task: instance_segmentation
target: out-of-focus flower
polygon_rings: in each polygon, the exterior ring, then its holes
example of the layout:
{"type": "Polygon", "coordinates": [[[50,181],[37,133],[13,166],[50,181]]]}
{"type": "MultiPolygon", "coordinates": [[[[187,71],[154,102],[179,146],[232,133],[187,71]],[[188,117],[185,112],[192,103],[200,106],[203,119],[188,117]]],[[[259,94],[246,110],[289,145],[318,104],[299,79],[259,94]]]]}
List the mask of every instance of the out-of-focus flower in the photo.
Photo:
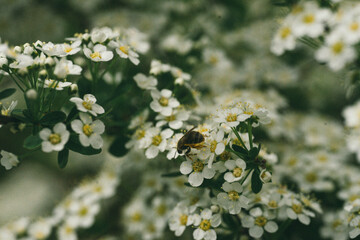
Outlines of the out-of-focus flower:
{"type": "Polygon", "coordinates": [[[6,170],[10,170],[12,167],[16,167],[18,165],[19,161],[16,155],[13,154],[9,152],[3,150],[2,149],[0,153],[2,157],[1,160],[1,165],[5,167],[6,170]]]}
{"type": "Polygon", "coordinates": [[[107,50],[106,46],[105,46],[101,44],[98,44],[93,47],[93,51],[88,48],[84,47],[84,53],[87,58],[95,62],[105,62],[110,61],[113,57],[113,52],[107,50]]]}

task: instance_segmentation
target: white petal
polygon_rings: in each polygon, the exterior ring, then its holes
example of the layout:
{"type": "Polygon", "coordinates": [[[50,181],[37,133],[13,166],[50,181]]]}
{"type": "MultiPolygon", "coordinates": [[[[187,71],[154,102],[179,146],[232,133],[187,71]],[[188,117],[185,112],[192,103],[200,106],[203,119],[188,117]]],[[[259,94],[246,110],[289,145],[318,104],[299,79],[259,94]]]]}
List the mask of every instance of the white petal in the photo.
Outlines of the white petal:
{"type": "Polygon", "coordinates": [[[78,133],[78,134],[83,132],[82,127],[83,129],[83,124],[80,120],[76,119],[77,120],[74,120],[71,122],[71,126],[74,132],[78,133]]]}
{"type": "Polygon", "coordinates": [[[310,217],[307,216],[303,214],[300,214],[298,217],[300,222],[306,225],[309,225],[310,223],[310,217]]]}
{"type": "Polygon", "coordinates": [[[213,178],[215,174],[215,170],[214,169],[210,169],[207,165],[206,168],[205,166],[202,173],[204,177],[204,178],[209,179],[213,178]]]}
{"type": "Polygon", "coordinates": [[[79,136],[79,140],[81,144],[85,147],[86,147],[90,146],[90,142],[89,139],[85,134],[81,133],[79,136]]]}
{"type": "Polygon", "coordinates": [[[264,231],[263,228],[262,228],[258,226],[254,226],[250,228],[249,232],[250,236],[254,237],[255,238],[260,238],[263,234],[264,231]]]}
{"type": "Polygon", "coordinates": [[[66,127],[65,124],[61,123],[57,123],[54,127],[53,129],[55,133],[61,133],[65,131],[66,131],[66,127]]]}
{"type": "Polygon", "coordinates": [[[185,161],[184,163],[183,161],[180,167],[180,172],[185,175],[186,175],[192,172],[192,170],[193,170],[191,161],[185,161]]]}
{"type": "Polygon", "coordinates": [[[41,138],[43,140],[48,140],[49,137],[51,133],[52,133],[50,129],[46,128],[45,128],[43,129],[39,132],[40,139],[41,138]]]}
{"type": "Polygon", "coordinates": [[[196,172],[194,172],[189,175],[188,181],[192,186],[196,187],[200,186],[203,182],[204,179],[202,173],[196,172]]]}
{"type": "Polygon", "coordinates": [[[216,240],[217,236],[215,230],[211,229],[205,232],[205,234],[204,239],[207,240],[216,240]]]}
{"type": "Polygon", "coordinates": [[[267,232],[272,233],[276,232],[278,230],[278,226],[274,221],[270,221],[266,223],[265,227],[264,227],[267,232]]]}
{"type": "Polygon", "coordinates": [[[226,174],[225,172],[224,179],[228,182],[234,182],[235,180],[235,176],[234,178],[233,173],[229,172],[227,172],[226,174]]]}
{"type": "Polygon", "coordinates": [[[287,212],[287,215],[289,218],[294,220],[297,219],[297,214],[290,208],[288,208],[286,212],[287,212]]]}
{"type": "Polygon", "coordinates": [[[202,215],[200,216],[204,219],[210,220],[212,216],[212,211],[209,209],[207,208],[203,210],[200,215],[202,215]]]}
{"type": "Polygon", "coordinates": [[[159,151],[159,149],[158,148],[154,146],[150,146],[146,151],[145,154],[148,159],[150,159],[154,158],[158,155],[159,151]]]}
{"type": "Polygon", "coordinates": [[[200,228],[196,229],[193,233],[193,236],[195,240],[200,240],[204,238],[205,232],[201,229],[200,228]]]}
{"type": "Polygon", "coordinates": [[[215,152],[218,156],[219,155],[225,150],[225,144],[221,142],[222,143],[218,143],[216,147],[215,152]]]}
{"type": "Polygon", "coordinates": [[[92,134],[89,139],[91,146],[95,149],[100,149],[103,145],[103,140],[101,136],[97,134],[92,134]]]}
{"type": "Polygon", "coordinates": [[[229,170],[233,170],[236,166],[236,162],[233,160],[229,160],[225,162],[225,167],[229,169],[229,170]]]}

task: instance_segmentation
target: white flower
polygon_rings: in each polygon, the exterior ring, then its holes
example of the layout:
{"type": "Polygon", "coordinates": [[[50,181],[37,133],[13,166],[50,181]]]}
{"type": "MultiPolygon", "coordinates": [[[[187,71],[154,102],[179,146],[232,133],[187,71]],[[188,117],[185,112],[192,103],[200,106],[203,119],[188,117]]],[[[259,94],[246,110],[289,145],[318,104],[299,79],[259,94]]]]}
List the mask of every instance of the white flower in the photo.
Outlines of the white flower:
{"type": "Polygon", "coordinates": [[[77,107],[78,110],[84,112],[88,112],[94,116],[97,116],[97,114],[102,114],[106,111],[100,105],[96,104],[96,99],[94,95],[90,94],[85,94],[83,99],[76,97],[74,97],[70,98],[70,101],[75,103],[77,107]]]}
{"type": "Polygon", "coordinates": [[[260,174],[260,179],[263,183],[267,183],[271,181],[272,176],[270,172],[265,169],[263,169],[260,174]]]}
{"type": "Polygon", "coordinates": [[[225,163],[225,167],[230,171],[225,173],[224,178],[227,182],[233,182],[238,181],[244,177],[245,173],[246,165],[245,161],[241,159],[236,159],[238,160],[227,160],[225,163]]]}
{"type": "Polygon", "coordinates": [[[17,56],[14,62],[13,62],[8,66],[11,68],[19,69],[23,69],[28,67],[32,65],[34,63],[34,59],[30,56],[21,54],[17,56]]]}
{"type": "Polygon", "coordinates": [[[64,146],[67,142],[69,138],[70,133],[66,129],[66,125],[63,123],[58,123],[53,127],[53,131],[52,131],[48,128],[46,128],[42,129],[39,133],[41,139],[43,140],[42,145],[42,151],[47,152],[55,151],[59,151],[63,150],[64,146]]]}
{"type": "Polygon", "coordinates": [[[83,146],[87,147],[91,145],[94,149],[100,149],[103,145],[103,141],[100,135],[101,134],[105,131],[105,126],[103,122],[99,120],[97,120],[93,121],[91,116],[85,113],[80,112],[82,113],[79,114],[81,120],[76,119],[71,122],[71,126],[74,131],[75,132],[79,134],[79,138],[80,142],[83,146]]]}
{"type": "Polygon", "coordinates": [[[191,79],[191,75],[187,73],[185,73],[180,69],[176,67],[172,67],[171,70],[172,75],[175,77],[175,84],[183,85],[185,81],[189,81],[191,79]]]}
{"type": "Polygon", "coordinates": [[[103,27],[101,28],[93,28],[90,34],[91,41],[94,43],[102,43],[109,39],[111,39],[115,38],[119,36],[119,34],[117,31],[113,31],[111,28],[107,27],[103,27]]]}
{"type": "Polygon", "coordinates": [[[60,50],[61,48],[60,55],[61,57],[71,55],[73,55],[77,53],[81,50],[80,45],[81,45],[81,41],[78,40],[70,44],[65,43],[61,44],[60,45],[60,50]]]}
{"type": "Polygon", "coordinates": [[[2,157],[1,160],[1,165],[5,167],[6,170],[10,170],[12,167],[16,167],[18,165],[19,161],[16,155],[13,154],[9,152],[3,150],[2,149],[0,153],[2,157]]]}
{"type": "Polygon", "coordinates": [[[259,238],[263,235],[264,231],[264,230],[270,233],[274,233],[278,230],[278,226],[276,222],[270,220],[272,219],[267,212],[263,212],[260,208],[254,208],[250,210],[250,215],[252,216],[246,216],[241,219],[242,221],[242,226],[248,228],[249,228],[249,235],[255,238],[259,238]]]}
{"type": "Polygon", "coordinates": [[[63,50],[61,46],[62,45],[56,44],[51,43],[53,42],[47,42],[49,43],[42,44],[38,46],[35,47],[40,50],[46,54],[48,56],[59,56],[57,57],[63,56],[63,50]]]}
{"type": "Polygon", "coordinates": [[[71,204],[69,208],[70,215],[67,220],[67,222],[72,228],[82,227],[86,228],[91,226],[93,224],[95,217],[95,215],[99,212],[100,208],[99,204],[96,202],[94,202],[92,198],[86,198],[86,197],[81,200],[79,200],[71,202],[71,204]]]}
{"type": "Polygon", "coordinates": [[[2,109],[1,110],[1,115],[6,116],[10,116],[12,112],[15,108],[18,102],[17,100],[13,101],[12,101],[10,105],[8,105],[10,106],[6,108],[3,104],[2,106],[0,102],[0,104],[2,109]]]}
{"type": "Polygon", "coordinates": [[[293,29],[291,25],[292,24],[284,23],[278,30],[274,38],[271,43],[271,48],[270,48],[273,53],[277,55],[282,55],[285,51],[286,50],[292,50],[295,48],[296,44],[296,38],[293,33],[293,29]]]}
{"type": "Polygon", "coordinates": [[[210,240],[216,240],[217,236],[216,231],[212,228],[214,228],[218,227],[221,223],[221,218],[220,214],[215,214],[213,215],[211,210],[209,209],[204,209],[201,213],[201,219],[199,216],[195,221],[194,225],[199,227],[193,232],[193,235],[194,239],[199,240],[203,239],[210,240]]]}
{"type": "Polygon", "coordinates": [[[227,193],[222,192],[217,195],[217,199],[219,203],[224,209],[228,210],[230,214],[239,214],[241,210],[241,208],[246,208],[248,205],[249,199],[242,195],[239,195],[242,193],[243,189],[240,183],[236,182],[237,183],[231,183],[225,182],[222,186],[223,190],[227,193]]]}
{"type": "Polygon", "coordinates": [[[296,220],[297,219],[302,223],[306,225],[309,225],[310,223],[310,217],[315,217],[315,214],[312,212],[306,209],[305,208],[302,203],[295,199],[292,200],[286,203],[289,206],[286,211],[287,215],[290,219],[296,220]]]}
{"type": "Polygon", "coordinates": [[[63,82],[55,80],[49,79],[45,79],[44,86],[44,88],[52,88],[58,90],[59,90],[59,91],[64,89],[64,87],[67,87],[71,85],[73,83],[69,82],[63,82]]]}
{"type": "Polygon", "coordinates": [[[50,235],[52,226],[51,227],[51,222],[48,220],[44,219],[33,223],[29,226],[28,231],[29,236],[37,240],[41,240],[48,239],[46,238],[50,235]]]}
{"type": "Polygon", "coordinates": [[[73,62],[64,58],[63,57],[60,61],[57,59],[55,59],[56,63],[55,69],[54,70],[54,74],[59,78],[63,79],[67,77],[67,75],[80,75],[82,69],[80,66],[73,64],[73,62]]]}
{"type": "Polygon", "coordinates": [[[360,101],[358,101],[353,105],[349,106],[344,109],[342,114],[345,119],[345,125],[348,127],[359,127],[360,125],[360,101]]]}
{"type": "Polygon", "coordinates": [[[57,234],[59,240],[77,240],[78,238],[76,234],[75,228],[74,227],[69,225],[68,223],[65,223],[58,227],[57,234]]]}
{"type": "Polygon", "coordinates": [[[215,117],[214,116],[214,121],[221,124],[222,123],[223,123],[227,126],[231,127],[235,127],[239,125],[240,121],[242,121],[246,120],[240,117],[241,111],[239,108],[232,108],[230,109],[222,109],[217,111],[215,117]]]}
{"type": "Polygon", "coordinates": [[[203,183],[204,179],[209,179],[213,178],[215,174],[215,170],[211,168],[211,169],[202,161],[201,160],[197,160],[191,161],[192,160],[183,161],[180,167],[180,172],[185,175],[186,175],[190,174],[188,178],[188,181],[192,186],[197,187],[201,185],[203,183]]]}
{"type": "Polygon", "coordinates": [[[134,51],[132,49],[128,44],[121,42],[114,42],[114,46],[116,51],[121,58],[128,59],[135,65],[138,65],[140,61],[139,60],[138,58],[140,56],[134,51]]]}
{"type": "Polygon", "coordinates": [[[358,216],[356,217],[350,221],[350,225],[352,228],[352,229],[349,234],[350,238],[353,239],[360,235],[360,216],[358,216]]]}
{"type": "Polygon", "coordinates": [[[326,45],[321,47],[315,54],[315,58],[319,61],[327,63],[332,70],[337,71],[341,69],[348,63],[352,61],[356,58],[356,53],[354,48],[350,45],[344,42],[341,35],[334,33],[330,35],[324,40],[326,45]]]}
{"type": "Polygon", "coordinates": [[[150,74],[158,75],[158,74],[171,71],[171,67],[170,65],[161,63],[159,60],[152,60],[151,63],[150,70],[150,74]]]}
{"type": "Polygon", "coordinates": [[[151,89],[155,89],[158,82],[157,79],[151,76],[148,77],[141,73],[137,73],[133,78],[137,84],[139,88],[148,90],[151,89]]]}
{"type": "Polygon", "coordinates": [[[193,224],[194,223],[194,219],[191,213],[189,208],[184,204],[182,203],[178,203],[177,205],[171,213],[171,215],[169,221],[169,226],[170,230],[175,232],[175,236],[181,236],[185,230],[187,226],[189,226],[193,224]]]}
{"type": "Polygon", "coordinates": [[[151,93],[153,100],[150,104],[151,109],[156,112],[158,112],[165,116],[171,116],[173,109],[174,108],[178,107],[180,104],[176,98],[172,97],[171,98],[172,93],[173,92],[167,89],[163,89],[160,93],[158,90],[152,90],[151,93]]]}
{"type": "Polygon", "coordinates": [[[111,51],[107,51],[107,47],[101,44],[98,44],[93,47],[93,51],[88,48],[84,47],[84,50],[83,50],[86,57],[95,62],[103,62],[110,61],[113,57],[113,52],[111,51]]]}
{"type": "Polygon", "coordinates": [[[190,115],[190,112],[183,109],[179,110],[174,110],[172,114],[169,116],[165,116],[160,114],[156,116],[155,120],[161,120],[157,122],[156,127],[160,127],[164,125],[168,124],[170,128],[175,129],[179,129],[183,126],[183,122],[189,119],[190,115]]]}
{"type": "Polygon", "coordinates": [[[206,148],[202,148],[200,152],[198,153],[198,157],[202,159],[207,159],[208,157],[208,164],[209,168],[212,168],[212,165],[214,161],[216,155],[219,155],[223,153],[225,149],[225,146],[227,141],[224,137],[224,131],[221,129],[216,132],[214,131],[211,132],[209,137],[206,138],[205,147],[206,148]]]}
{"type": "Polygon", "coordinates": [[[148,148],[147,149],[145,153],[145,156],[149,159],[155,158],[158,154],[160,152],[164,152],[166,148],[167,143],[167,139],[171,137],[172,136],[174,132],[170,129],[166,129],[161,132],[159,128],[151,128],[145,133],[148,134],[144,137],[146,137],[147,146],[144,148],[148,148]]]}

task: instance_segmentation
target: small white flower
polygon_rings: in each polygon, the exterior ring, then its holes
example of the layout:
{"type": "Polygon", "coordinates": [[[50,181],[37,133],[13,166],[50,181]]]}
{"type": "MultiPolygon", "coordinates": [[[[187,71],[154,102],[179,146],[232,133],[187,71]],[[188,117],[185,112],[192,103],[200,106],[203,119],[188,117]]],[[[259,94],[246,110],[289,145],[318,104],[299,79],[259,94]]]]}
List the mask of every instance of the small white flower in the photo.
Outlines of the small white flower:
{"type": "Polygon", "coordinates": [[[179,110],[174,110],[172,114],[169,116],[165,116],[160,114],[156,116],[155,120],[159,120],[156,125],[156,127],[160,127],[165,125],[168,124],[170,128],[175,129],[179,129],[183,126],[183,122],[189,119],[190,115],[190,112],[183,109],[179,110]]]}
{"type": "Polygon", "coordinates": [[[91,226],[94,222],[95,218],[95,215],[99,212],[100,208],[99,204],[98,203],[93,201],[93,199],[84,197],[82,200],[79,200],[71,202],[71,204],[69,208],[70,215],[67,220],[67,222],[72,228],[82,227],[86,228],[91,226]]]}
{"type": "Polygon", "coordinates": [[[90,94],[85,94],[83,99],[76,97],[74,97],[70,98],[70,101],[75,103],[77,107],[78,110],[84,112],[88,112],[94,116],[97,116],[97,114],[102,114],[106,111],[100,105],[96,104],[96,99],[94,95],[90,94]]]}
{"type": "Polygon", "coordinates": [[[64,89],[64,87],[67,87],[71,85],[73,83],[69,82],[63,82],[55,80],[49,79],[45,79],[44,86],[44,88],[52,88],[56,90],[60,91],[64,89]]]}
{"type": "Polygon", "coordinates": [[[148,134],[144,137],[146,137],[147,146],[144,148],[148,148],[147,149],[145,153],[145,156],[149,159],[155,158],[158,154],[160,152],[164,152],[166,149],[167,143],[167,139],[168,139],[172,136],[174,132],[170,129],[166,129],[161,132],[160,133],[160,128],[151,128],[145,133],[148,134]]]}
{"type": "Polygon", "coordinates": [[[222,123],[223,123],[227,126],[231,127],[235,127],[239,125],[240,123],[240,121],[244,121],[244,119],[242,118],[240,118],[241,110],[238,108],[233,108],[229,109],[224,109],[218,110],[214,118],[214,121],[221,124],[222,123]]]}
{"type": "Polygon", "coordinates": [[[286,50],[292,50],[295,48],[296,44],[296,38],[293,33],[293,29],[291,25],[286,23],[281,26],[281,27],[277,32],[274,38],[271,43],[271,50],[274,54],[278,55],[282,55],[286,50]]]}
{"type": "Polygon", "coordinates": [[[135,65],[138,65],[140,61],[138,58],[139,58],[139,55],[133,50],[132,49],[128,44],[120,42],[115,42],[114,45],[116,51],[121,58],[128,59],[135,65]]]}
{"type": "Polygon", "coordinates": [[[223,190],[227,193],[222,192],[217,195],[217,199],[219,203],[224,209],[228,210],[230,214],[239,214],[241,210],[241,208],[246,208],[248,205],[249,199],[242,195],[239,195],[242,193],[243,189],[240,183],[236,182],[237,183],[231,183],[225,182],[222,186],[223,190]]]}
{"type": "Polygon", "coordinates": [[[171,70],[171,74],[172,72],[173,77],[175,77],[175,84],[183,85],[185,81],[189,81],[191,79],[191,75],[187,73],[185,73],[180,69],[176,67],[172,67],[171,70]]]}
{"type": "Polygon", "coordinates": [[[67,142],[69,138],[70,133],[66,129],[66,125],[63,123],[58,123],[53,127],[53,131],[52,131],[48,128],[46,128],[42,129],[39,133],[41,139],[43,140],[42,145],[42,151],[47,152],[55,151],[59,151],[63,150],[64,146],[67,142]]]}
{"type": "Polygon", "coordinates": [[[187,226],[189,226],[193,224],[194,223],[194,219],[191,213],[189,208],[184,204],[183,203],[179,203],[174,209],[171,213],[171,215],[169,221],[169,226],[170,230],[175,232],[175,236],[181,236],[185,230],[187,226]]]}
{"type": "Polygon", "coordinates": [[[201,214],[198,218],[198,219],[193,220],[195,221],[194,225],[199,227],[193,232],[193,235],[194,239],[199,240],[203,239],[210,240],[216,240],[217,236],[216,231],[212,228],[214,228],[218,227],[221,223],[221,218],[220,214],[215,214],[213,215],[212,211],[209,209],[204,209],[201,213],[201,214]]]}
{"type": "Polygon", "coordinates": [[[171,116],[173,109],[174,108],[178,107],[180,104],[176,98],[172,97],[171,98],[172,93],[173,92],[167,89],[162,89],[160,93],[157,89],[151,91],[151,95],[153,99],[153,100],[150,104],[151,109],[156,112],[158,112],[163,115],[166,116],[171,116]]]}
{"type": "Polygon", "coordinates": [[[71,122],[71,126],[74,131],[75,132],[79,134],[79,138],[80,142],[83,146],[87,147],[91,145],[94,149],[100,149],[103,145],[103,141],[100,135],[101,134],[105,131],[105,126],[102,121],[98,120],[93,121],[91,116],[85,113],[80,112],[82,113],[79,114],[81,120],[76,119],[71,122]]]}
{"type": "Polygon", "coordinates": [[[10,170],[12,167],[16,167],[18,165],[19,161],[16,155],[13,154],[9,152],[3,150],[2,149],[0,153],[2,157],[1,160],[1,165],[5,167],[6,170],[10,170]]]}
{"type": "Polygon", "coordinates": [[[158,74],[171,71],[171,67],[170,65],[161,63],[159,60],[152,60],[150,70],[150,74],[158,75],[158,74]]]}
{"type": "Polygon", "coordinates": [[[201,185],[203,183],[204,179],[209,179],[213,178],[215,174],[215,170],[211,168],[211,170],[204,162],[200,160],[196,160],[192,161],[188,160],[183,162],[182,163],[180,167],[180,172],[185,175],[189,174],[188,181],[192,186],[197,187],[201,185]]]}
{"type": "Polygon", "coordinates": [[[34,64],[34,60],[31,56],[22,54],[21,54],[17,56],[14,62],[12,62],[9,66],[10,68],[19,69],[23,69],[28,67],[34,64]]]}
{"type": "Polygon", "coordinates": [[[267,183],[271,181],[272,176],[270,172],[265,169],[263,169],[260,174],[260,179],[263,183],[267,183]]]}
{"type": "Polygon", "coordinates": [[[272,221],[270,215],[265,212],[262,211],[261,208],[254,208],[250,210],[250,215],[252,216],[246,216],[242,218],[242,226],[248,228],[249,228],[249,235],[255,238],[261,238],[264,232],[264,230],[270,233],[274,233],[278,230],[278,226],[276,222],[272,221]]]}
{"type": "Polygon", "coordinates": [[[310,217],[315,217],[315,214],[312,212],[306,209],[305,208],[301,202],[295,199],[294,199],[291,201],[287,202],[288,207],[289,206],[286,211],[287,215],[289,218],[294,220],[298,219],[302,224],[309,225],[310,223],[310,217]]]}
{"type": "Polygon", "coordinates": [[[75,228],[74,227],[69,225],[68,223],[65,223],[58,227],[57,234],[59,240],[77,240],[78,238],[76,234],[75,228]]]}
{"type": "Polygon", "coordinates": [[[65,79],[68,75],[80,75],[82,69],[80,66],[73,64],[73,62],[64,58],[63,57],[60,61],[56,58],[55,57],[56,65],[54,71],[54,73],[57,77],[61,79],[65,79]]]}
{"type": "Polygon", "coordinates": [[[12,112],[15,108],[18,102],[17,100],[13,101],[12,101],[10,105],[8,105],[10,106],[6,108],[4,105],[1,105],[1,109],[2,108],[0,113],[2,114],[0,115],[6,116],[10,116],[12,112]]]}
{"type": "Polygon", "coordinates": [[[61,44],[60,45],[60,49],[63,51],[61,52],[60,53],[61,57],[64,56],[73,55],[77,53],[81,50],[80,45],[81,45],[81,41],[78,40],[70,44],[65,43],[61,44]]]}
{"type": "Polygon", "coordinates": [[[148,90],[151,89],[155,89],[158,82],[156,78],[151,76],[148,77],[141,73],[139,73],[134,76],[135,83],[136,82],[139,88],[148,90]]]}
{"type": "Polygon", "coordinates": [[[50,221],[45,219],[33,223],[29,226],[28,231],[29,236],[37,240],[45,240],[50,235],[52,226],[50,221]]]}
{"type": "Polygon", "coordinates": [[[94,46],[93,51],[88,48],[84,47],[84,50],[83,50],[86,57],[95,62],[103,62],[110,61],[113,57],[113,52],[111,51],[107,51],[107,47],[101,44],[98,44],[94,46]]]}
{"type": "Polygon", "coordinates": [[[233,182],[238,181],[244,177],[245,173],[246,165],[245,161],[241,159],[236,159],[238,160],[228,160],[225,162],[225,166],[229,171],[225,173],[224,178],[227,182],[233,182]]]}

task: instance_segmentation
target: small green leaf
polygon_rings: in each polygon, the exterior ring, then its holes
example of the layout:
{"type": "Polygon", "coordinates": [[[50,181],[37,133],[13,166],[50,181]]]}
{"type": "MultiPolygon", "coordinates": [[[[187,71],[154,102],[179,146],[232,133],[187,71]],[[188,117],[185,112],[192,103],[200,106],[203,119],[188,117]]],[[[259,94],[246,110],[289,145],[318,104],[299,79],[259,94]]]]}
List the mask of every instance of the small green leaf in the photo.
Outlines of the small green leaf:
{"type": "Polygon", "coordinates": [[[161,175],[161,177],[175,177],[182,176],[181,172],[172,172],[170,173],[166,173],[161,175]]]}
{"type": "Polygon", "coordinates": [[[8,88],[10,89],[6,89],[0,92],[0,100],[6,98],[10,96],[17,91],[16,90],[15,88],[8,88]]]}
{"type": "Polygon", "coordinates": [[[63,122],[66,118],[66,114],[64,112],[60,111],[55,111],[47,114],[40,119],[40,123],[44,125],[53,125],[59,122],[63,122]]]}
{"type": "Polygon", "coordinates": [[[254,169],[251,180],[251,188],[254,193],[259,193],[261,191],[263,184],[260,178],[260,172],[258,168],[257,168],[255,169],[254,169]]]}
{"type": "Polygon", "coordinates": [[[42,142],[42,139],[38,136],[40,135],[31,135],[27,137],[24,141],[23,147],[30,150],[34,149],[40,146],[42,142]]]}
{"type": "Polygon", "coordinates": [[[117,157],[120,157],[125,155],[125,154],[130,150],[126,148],[125,145],[128,141],[129,139],[126,135],[122,135],[122,136],[117,137],[111,145],[109,149],[109,152],[113,155],[117,157]]]}
{"type": "Polygon", "coordinates": [[[69,156],[69,150],[66,148],[63,149],[63,150],[58,153],[58,164],[61,169],[65,168],[65,167],[67,164],[69,156]]]}
{"type": "Polygon", "coordinates": [[[68,149],[73,151],[85,155],[92,155],[99,154],[101,151],[101,149],[94,149],[91,147],[84,147],[79,141],[79,136],[75,134],[71,135],[70,134],[70,138],[66,146],[68,149]]]}
{"type": "Polygon", "coordinates": [[[67,123],[72,121],[77,115],[78,114],[78,110],[77,110],[76,106],[74,106],[69,113],[66,119],[66,121],[67,123]]]}
{"type": "Polygon", "coordinates": [[[23,111],[23,115],[28,119],[31,121],[33,121],[33,117],[31,113],[28,109],[24,109],[23,111]]]}
{"type": "Polygon", "coordinates": [[[248,154],[247,150],[240,146],[235,144],[233,144],[232,147],[235,151],[246,156],[248,154]]]}

